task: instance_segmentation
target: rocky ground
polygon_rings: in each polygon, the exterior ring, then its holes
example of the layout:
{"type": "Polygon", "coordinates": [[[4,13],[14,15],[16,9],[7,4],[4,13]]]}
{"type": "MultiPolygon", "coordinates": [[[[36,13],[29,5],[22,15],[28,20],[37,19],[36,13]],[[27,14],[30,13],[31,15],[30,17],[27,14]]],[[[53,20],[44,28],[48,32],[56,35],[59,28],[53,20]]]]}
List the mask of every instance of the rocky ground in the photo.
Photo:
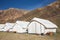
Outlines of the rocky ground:
{"type": "Polygon", "coordinates": [[[22,34],[14,33],[4,32],[0,32],[0,40],[59,40],[60,38],[59,39],[60,36],[58,34],[57,36],[55,35],[51,36],[47,35],[40,36],[42,35],[29,34],[22,34]]]}

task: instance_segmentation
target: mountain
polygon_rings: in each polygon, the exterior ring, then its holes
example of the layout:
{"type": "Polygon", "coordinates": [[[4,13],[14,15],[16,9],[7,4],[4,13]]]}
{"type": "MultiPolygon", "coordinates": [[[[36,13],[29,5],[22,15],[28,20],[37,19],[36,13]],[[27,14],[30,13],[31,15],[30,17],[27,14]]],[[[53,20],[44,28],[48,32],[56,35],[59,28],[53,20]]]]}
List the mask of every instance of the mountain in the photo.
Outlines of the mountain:
{"type": "Polygon", "coordinates": [[[47,6],[42,8],[38,8],[29,12],[25,15],[21,16],[23,17],[17,18],[17,19],[25,21],[30,21],[32,18],[36,17],[46,19],[51,21],[59,26],[60,26],[60,1],[56,1],[52,3],[47,6]]]}
{"type": "Polygon", "coordinates": [[[26,14],[26,13],[29,11],[20,9],[14,8],[10,8],[5,10],[0,10],[0,23],[13,22],[15,22],[17,18],[21,17],[21,16],[26,14]]]}

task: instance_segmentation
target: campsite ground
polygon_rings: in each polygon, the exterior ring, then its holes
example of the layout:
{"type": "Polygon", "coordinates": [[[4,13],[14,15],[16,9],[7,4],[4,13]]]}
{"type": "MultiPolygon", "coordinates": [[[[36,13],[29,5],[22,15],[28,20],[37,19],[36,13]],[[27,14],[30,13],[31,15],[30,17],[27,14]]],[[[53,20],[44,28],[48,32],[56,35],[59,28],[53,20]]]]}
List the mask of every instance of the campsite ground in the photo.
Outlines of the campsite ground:
{"type": "Polygon", "coordinates": [[[45,36],[31,34],[22,34],[14,33],[4,32],[0,32],[0,40],[59,40],[60,38],[60,34],[59,36],[60,33],[57,33],[57,34],[53,36],[51,36],[43,35],[45,36]]]}

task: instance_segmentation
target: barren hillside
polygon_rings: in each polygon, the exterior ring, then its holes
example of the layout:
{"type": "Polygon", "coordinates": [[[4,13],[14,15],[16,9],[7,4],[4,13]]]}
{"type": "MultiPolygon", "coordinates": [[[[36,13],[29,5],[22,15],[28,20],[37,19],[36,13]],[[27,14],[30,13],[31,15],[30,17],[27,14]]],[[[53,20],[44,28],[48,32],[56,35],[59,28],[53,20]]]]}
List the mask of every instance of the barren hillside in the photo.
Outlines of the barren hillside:
{"type": "Polygon", "coordinates": [[[26,14],[28,11],[27,10],[17,9],[14,8],[10,8],[5,10],[0,10],[0,23],[13,22],[15,22],[17,18],[21,17],[21,16],[26,14]]]}

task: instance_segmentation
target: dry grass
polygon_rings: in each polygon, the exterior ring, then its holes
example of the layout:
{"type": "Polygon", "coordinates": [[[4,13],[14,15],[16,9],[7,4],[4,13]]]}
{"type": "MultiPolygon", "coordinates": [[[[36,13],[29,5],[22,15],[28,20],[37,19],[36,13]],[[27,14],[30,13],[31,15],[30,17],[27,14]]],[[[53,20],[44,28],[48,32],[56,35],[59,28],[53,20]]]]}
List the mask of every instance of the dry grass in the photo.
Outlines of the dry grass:
{"type": "Polygon", "coordinates": [[[31,34],[22,34],[14,33],[4,32],[0,32],[0,40],[54,40],[56,39],[52,36],[50,36],[44,35],[45,36],[31,34]]]}
{"type": "Polygon", "coordinates": [[[56,40],[60,40],[60,32],[57,32],[56,36],[55,37],[56,40]]]}

